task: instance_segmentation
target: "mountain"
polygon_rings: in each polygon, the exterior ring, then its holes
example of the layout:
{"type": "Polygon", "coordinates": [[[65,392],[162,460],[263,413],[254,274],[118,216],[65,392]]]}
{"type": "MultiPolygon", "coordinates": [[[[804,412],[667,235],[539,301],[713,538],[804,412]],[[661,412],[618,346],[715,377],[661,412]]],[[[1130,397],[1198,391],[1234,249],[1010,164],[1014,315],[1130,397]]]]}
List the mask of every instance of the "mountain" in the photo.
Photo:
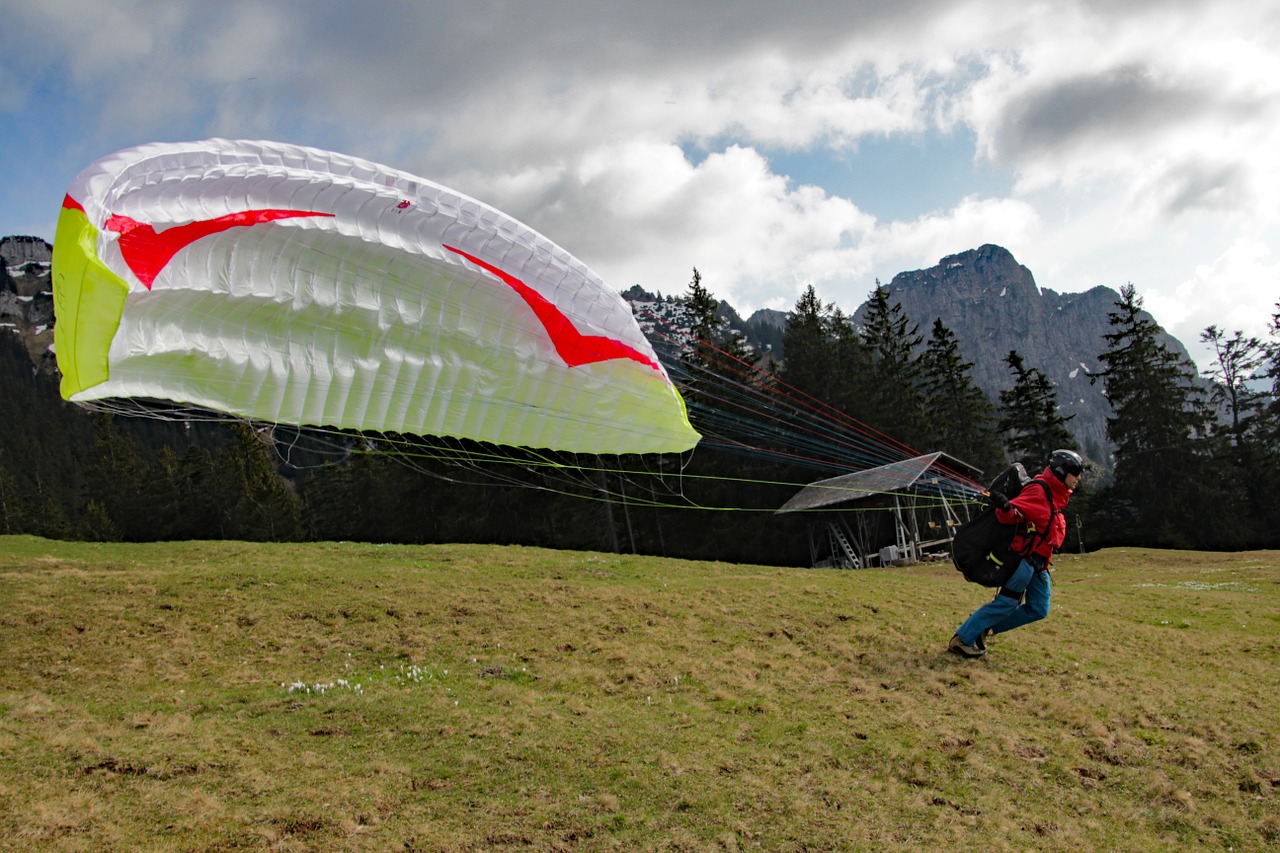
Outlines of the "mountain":
{"type": "MultiPolygon", "coordinates": [[[[999,391],[1013,386],[1013,376],[1004,360],[1011,350],[1018,350],[1028,366],[1041,370],[1056,387],[1061,411],[1074,417],[1068,424],[1088,456],[1101,462],[1109,458],[1106,419],[1111,410],[1100,385],[1091,383],[1088,374],[1103,369],[1097,357],[1108,348],[1104,337],[1111,329],[1107,316],[1120,298],[1118,291],[1101,285],[1082,293],[1062,294],[1038,287],[1031,272],[1006,249],[991,244],[943,258],[933,268],[898,273],[887,286],[891,302],[898,302],[926,336],[937,317],[956,333],[964,359],[974,363],[973,376],[976,384],[997,403],[999,391]]],[[[1188,358],[1186,349],[1175,337],[1162,333],[1162,341],[1170,350],[1188,358]]],[[[854,316],[859,321],[866,311],[865,303],[854,316]]]]}
{"type": "Polygon", "coordinates": [[[52,247],[40,238],[9,236],[0,240],[0,331],[6,331],[19,337],[36,367],[51,372],[56,369],[52,348],[54,318],[52,284],[50,278],[52,247]]]}
{"type": "MultiPolygon", "coordinates": [[[[1006,249],[990,244],[943,258],[932,268],[898,273],[886,287],[892,303],[897,301],[926,338],[937,317],[956,333],[964,359],[973,363],[973,380],[998,406],[999,392],[1013,386],[1013,377],[1005,359],[1011,350],[1018,350],[1027,366],[1038,369],[1056,386],[1061,410],[1073,419],[1067,424],[1088,456],[1105,464],[1109,457],[1106,419],[1111,410],[1100,385],[1090,383],[1089,374],[1103,368],[1097,357],[1108,348],[1103,336],[1110,331],[1108,315],[1120,297],[1117,290],[1102,285],[1082,293],[1062,294],[1036,286],[1033,274],[1006,249]]],[[[656,297],[636,285],[622,295],[630,302],[643,328],[663,356],[671,353],[671,340],[687,333],[680,297],[656,297]]],[[[743,333],[755,353],[769,352],[780,362],[786,358],[782,345],[788,313],[761,309],[744,322],[735,310],[722,301],[720,311],[731,327],[743,333]]],[[[1187,357],[1186,348],[1175,338],[1162,332],[1162,341],[1171,351],[1187,357]]],[[[868,306],[866,302],[853,313],[855,322],[862,322],[868,306]]]]}
{"type": "Polygon", "coordinates": [[[52,247],[41,238],[28,236],[7,236],[0,239],[0,257],[3,261],[5,267],[13,267],[31,263],[48,265],[51,261],[52,247]]]}
{"type": "MultiPolygon", "coordinates": [[[[664,296],[649,292],[637,284],[620,294],[630,305],[637,322],[661,358],[675,358],[678,341],[688,337],[689,325],[684,308],[684,296],[664,296]]],[[[746,320],[726,301],[720,300],[716,314],[723,320],[728,328],[741,334],[745,340],[748,351],[754,353],[762,365],[770,355],[777,361],[781,361],[788,313],[772,309],[760,309],[746,320]]]]}

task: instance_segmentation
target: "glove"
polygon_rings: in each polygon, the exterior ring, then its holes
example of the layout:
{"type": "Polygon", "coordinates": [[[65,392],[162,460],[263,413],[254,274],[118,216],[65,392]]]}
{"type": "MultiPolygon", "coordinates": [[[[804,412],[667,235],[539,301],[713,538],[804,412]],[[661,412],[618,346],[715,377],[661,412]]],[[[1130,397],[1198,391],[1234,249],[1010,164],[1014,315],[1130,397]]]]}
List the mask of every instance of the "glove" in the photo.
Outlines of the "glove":
{"type": "Polygon", "coordinates": [[[1011,508],[1011,503],[1005,495],[996,491],[989,493],[989,501],[992,506],[1008,512],[1011,508]]]}

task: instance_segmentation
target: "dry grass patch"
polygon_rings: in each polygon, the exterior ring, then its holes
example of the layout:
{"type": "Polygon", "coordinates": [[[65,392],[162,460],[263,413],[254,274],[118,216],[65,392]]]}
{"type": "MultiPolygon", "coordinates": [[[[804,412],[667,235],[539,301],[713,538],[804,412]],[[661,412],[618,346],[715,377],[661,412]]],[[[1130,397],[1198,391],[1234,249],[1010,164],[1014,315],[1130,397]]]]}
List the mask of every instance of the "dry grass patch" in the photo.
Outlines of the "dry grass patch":
{"type": "Polygon", "coordinates": [[[987,659],[968,662],[943,653],[946,638],[984,594],[941,566],[862,572],[793,570],[518,548],[202,543],[97,546],[17,537],[0,541],[0,843],[3,849],[181,850],[758,849],[1261,849],[1280,840],[1277,667],[1280,651],[1280,554],[1229,555],[1120,549],[1061,560],[1055,576],[1055,612],[1047,622],[995,639],[987,659]]]}

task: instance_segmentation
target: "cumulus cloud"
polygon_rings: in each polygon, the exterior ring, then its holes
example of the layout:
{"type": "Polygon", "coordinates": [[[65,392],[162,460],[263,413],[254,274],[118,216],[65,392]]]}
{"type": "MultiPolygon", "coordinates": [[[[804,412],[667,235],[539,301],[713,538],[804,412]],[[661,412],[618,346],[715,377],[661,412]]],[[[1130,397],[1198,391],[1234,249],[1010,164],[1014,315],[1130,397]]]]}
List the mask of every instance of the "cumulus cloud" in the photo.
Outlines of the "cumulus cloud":
{"type": "Polygon", "coordinates": [[[890,223],[876,234],[875,241],[878,245],[877,266],[886,271],[912,258],[926,259],[925,265],[930,266],[942,257],[956,252],[955,247],[975,248],[983,244],[997,242],[1017,255],[1035,238],[1039,227],[1039,218],[1034,208],[1022,200],[967,197],[952,209],[927,215],[911,221],[890,223]]]}
{"type": "Polygon", "coordinates": [[[1268,325],[1273,315],[1280,310],[1280,261],[1266,243],[1252,237],[1240,237],[1224,252],[1209,263],[1197,266],[1191,276],[1170,287],[1151,287],[1144,292],[1146,308],[1176,337],[1188,346],[1198,363],[1204,366],[1209,356],[1208,349],[1198,343],[1200,333],[1209,325],[1215,325],[1230,334],[1238,330],[1265,340],[1269,334],[1268,325]]]}
{"type": "Polygon", "coordinates": [[[514,215],[531,222],[590,263],[598,273],[622,289],[633,283],[666,293],[683,292],[696,265],[717,296],[757,307],[775,298],[780,288],[788,296],[806,282],[829,274],[846,247],[858,244],[874,227],[874,219],[847,200],[831,196],[814,186],[793,186],[770,170],[766,159],[753,149],[734,145],[695,164],[675,145],[636,141],[600,149],[565,168],[488,178],[473,174],[468,181],[479,195],[503,196],[515,202],[508,207],[514,215]],[[597,213],[589,223],[582,217],[584,209],[597,213]]]}
{"type": "Polygon", "coordinates": [[[1060,36],[1033,41],[1015,55],[993,54],[986,73],[967,91],[963,111],[978,133],[981,156],[1017,171],[1023,193],[1051,186],[1079,186],[1103,181],[1130,187],[1129,214],[1161,222],[1201,208],[1219,210],[1249,205],[1250,214],[1268,215],[1251,186],[1277,187],[1277,111],[1280,107],[1280,64],[1262,47],[1278,34],[1275,15],[1250,15],[1249,7],[1234,7],[1225,22],[1221,9],[1195,3],[1132,7],[1123,12],[1068,15],[1060,19],[1060,36]]]}
{"type": "Polygon", "coordinates": [[[1214,92],[1203,83],[1189,84],[1156,80],[1151,68],[1132,63],[1091,73],[1055,81],[1021,92],[1003,105],[1001,122],[990,144],[992,157],[1036,157],[1060,147],[1109,146],[1112,140],[1131,137],[1131,129],[1137,127],[1144,136],[1166,133],[1189,115],[1194,115],[1217,103],[1214,92]]]}
{"type": "Polygon", "coordinates": [[[880,279],[990,241],[1008,247],[1047,286],[1070,289],[1135,280],[1160,312],[1228,327],[1235,306],[1208,298],[1204,291],[1229,285],[1252,300],[1271,299],[1244,278],[1276,273],[1270,254],[1280,241],[1280,53],[1280,18],[1267,0],[1028,4],[1011,0],[829,0],[788,6],[762,0],[726,4],[680,0],[521,3],[502,0],[354,5],[338,0],[177,4],[161,0],[0,0],[7,24],[0,35],[0,110],[30,109],[37,86],[60,94],[58,122],[70,130],[50,172],[136,142],[210,135],[267,137],[333,148],[419,172],[490,202],[549,234],[622,288],[634,282],[666,292],[682,290],[696,264],[715,293],[744,307],[788,307],[808,283],[851,310],[880,279]],[[1007,176],[1008,194],[964,186],[895,221],[879,221],[859,188],[785,176],[779,155],[856,160],[869,139],[925,146],[956,132],[975,139],[975,166],[1007,176]]]}

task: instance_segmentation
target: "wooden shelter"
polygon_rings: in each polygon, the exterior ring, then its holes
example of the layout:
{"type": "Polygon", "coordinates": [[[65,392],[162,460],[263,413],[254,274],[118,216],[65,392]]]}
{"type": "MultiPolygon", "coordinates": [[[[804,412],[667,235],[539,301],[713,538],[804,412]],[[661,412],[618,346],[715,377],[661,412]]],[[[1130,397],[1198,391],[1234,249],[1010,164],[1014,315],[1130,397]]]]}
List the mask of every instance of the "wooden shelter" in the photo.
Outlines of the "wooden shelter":
{"type": "Polygon", "coordinates": [[[811,560],[814,567],[861,568],[877,565],[903,565],[937,557],[951,541],[953,528],[968,518],[968,504],[956,499],[956,472],[962,470],[979,477],[982,471],[940,451],[812,483],[805,487],[776,512],[781,513],[824,510],[809,527],[811,560]]]}

